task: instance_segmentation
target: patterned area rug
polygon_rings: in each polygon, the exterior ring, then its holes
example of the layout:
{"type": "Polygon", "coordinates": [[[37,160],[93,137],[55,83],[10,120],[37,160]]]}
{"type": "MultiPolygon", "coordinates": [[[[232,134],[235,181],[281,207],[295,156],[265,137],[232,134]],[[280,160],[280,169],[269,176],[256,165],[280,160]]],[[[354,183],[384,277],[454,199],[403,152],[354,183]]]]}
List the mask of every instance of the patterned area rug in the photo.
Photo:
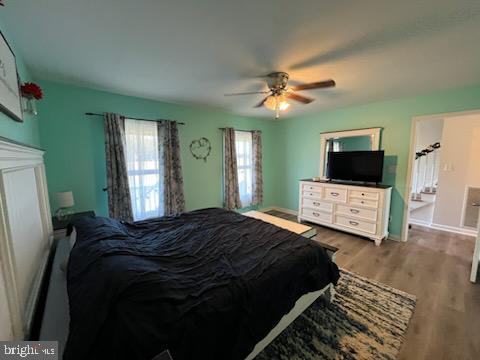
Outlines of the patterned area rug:
{"type": "Polygon", "coordinates": [[[347,271],[342,269],[334,300],[331,304],[321,298],[316,301],[305,311],[265,349],[254,359],[259,360],[299,360],[334,359],[395,359],[403,342],[405,333],[416,304],[416,300],[414,296],[347,271]]]}

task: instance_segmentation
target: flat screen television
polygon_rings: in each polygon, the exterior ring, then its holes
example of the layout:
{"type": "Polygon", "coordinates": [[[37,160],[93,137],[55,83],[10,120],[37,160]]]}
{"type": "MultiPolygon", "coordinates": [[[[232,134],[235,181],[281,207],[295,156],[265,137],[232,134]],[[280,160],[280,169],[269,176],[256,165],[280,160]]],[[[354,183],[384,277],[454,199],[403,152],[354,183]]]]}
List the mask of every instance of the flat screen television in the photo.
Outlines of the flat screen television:
{"type": "Polygon", "coordinates": [[[332,180],[354,181],[363,182],[380,183],[382,180],[384,157],[384,150],[379,151],[355,151],[333,152],[329,152],[327,167],[327,177],[332,180]]]}

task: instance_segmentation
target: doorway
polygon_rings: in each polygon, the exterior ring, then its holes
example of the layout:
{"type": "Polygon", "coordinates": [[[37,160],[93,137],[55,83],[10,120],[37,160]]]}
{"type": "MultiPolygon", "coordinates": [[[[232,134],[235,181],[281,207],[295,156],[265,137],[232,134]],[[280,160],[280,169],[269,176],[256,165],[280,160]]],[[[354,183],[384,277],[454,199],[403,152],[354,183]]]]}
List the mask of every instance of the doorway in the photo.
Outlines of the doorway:
{"type": "MultiPolygon", "coordinates": [[[[480,220],[480,167],[478,163],[480,151],[480,111],[463,112],[417,117],[412,120],[412,131],[407,186],[408,191],[405,197],[407,204],[404,215],[404,227],[402,235],[402,240],[407,242],[410,226],[418,226],[465,235],[477,238],[480,220]]],[[[473,266],[478,265],[480,250],[476,250],[473,260],[473,266]]]]}
{"type": "Polygon", "coordinates": [[[404,214],[404,227],[402,235],[402,240],[407,242],[409,225],[414,224],[472,236],[476,236],[478,229],[479,208],[472,205],[480,201],[480,166],[478,166],[478,159],[480,152],[480,110],[473,111],[433,115],[417,117],[412,120],[412,132],[410,148],[409,168],[407,178],[407,194],[405,194],[406,206],[404,214]]]}

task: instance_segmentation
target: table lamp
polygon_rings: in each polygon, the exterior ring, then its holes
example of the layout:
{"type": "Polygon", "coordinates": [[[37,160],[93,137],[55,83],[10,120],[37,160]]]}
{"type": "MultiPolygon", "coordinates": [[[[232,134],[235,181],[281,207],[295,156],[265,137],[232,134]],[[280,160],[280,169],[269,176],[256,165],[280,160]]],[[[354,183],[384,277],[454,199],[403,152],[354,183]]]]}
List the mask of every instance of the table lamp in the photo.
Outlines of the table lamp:
{"type": "Polygon", "coordinates": [[[65,192],[57,192],[55,195],[58,208],[56,212],[56,216],[60,221],[67,220],[73,213],[72,208],[74,205],[74,200],[72,191],[67,191],[65,192]]]}

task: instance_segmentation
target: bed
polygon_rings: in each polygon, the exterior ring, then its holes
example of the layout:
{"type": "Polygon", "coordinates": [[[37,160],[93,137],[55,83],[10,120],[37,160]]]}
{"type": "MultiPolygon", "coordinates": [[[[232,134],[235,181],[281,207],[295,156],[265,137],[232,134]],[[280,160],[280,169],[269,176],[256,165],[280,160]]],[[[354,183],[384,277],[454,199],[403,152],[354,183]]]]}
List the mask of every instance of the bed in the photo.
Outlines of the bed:
{"type": "Polygon", "coordinates": [[[70,328],[64,355],[65,360],[87,359],[150,359],[168,348],[174,360],[199,359],[240,359],[251,358],[263,348],[272,336],[272,329],[289,324],[286,317],[301,299],[303,303],[314,301],[318,295],[337,281],[339,276],[338,269],[322,248],[313,241],[265,222],[222,209],[212,208],[129,224],[106,218],[96,217],[83,218],[75,222],[76,242],[70,254],[67,285],[70,309],[70,328]]]}

